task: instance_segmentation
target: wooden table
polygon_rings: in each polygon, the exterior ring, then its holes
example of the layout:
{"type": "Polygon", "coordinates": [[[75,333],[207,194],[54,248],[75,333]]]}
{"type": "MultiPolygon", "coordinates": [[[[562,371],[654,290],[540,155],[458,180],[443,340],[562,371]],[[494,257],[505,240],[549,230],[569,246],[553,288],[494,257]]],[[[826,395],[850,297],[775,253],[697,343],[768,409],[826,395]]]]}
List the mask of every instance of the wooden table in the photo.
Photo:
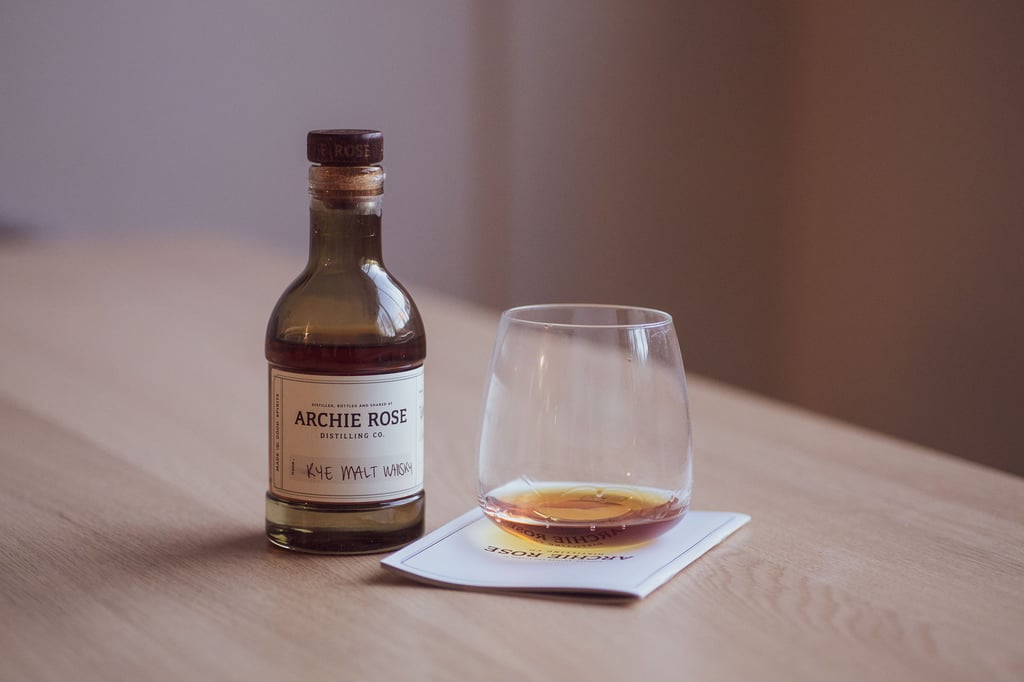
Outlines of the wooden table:
{"type": "MultiPolygon", "coordinates": [[[[1024,480],[690,377],[696,441],[694,508],[749,512],[754,520],[645,600],[624,606],[464,592],[424,586],[381,570],[378,556],[319,558],[272,549],[262,535],[266,461],[264,326],[274,300],[302,263],[229,238],[192,235],[155,241],[4,245],[0,258],[0,679],[189,679],[484,679],[621,680],[1024,679],[1024,480]]],[[[475,505],[475,442],[482,387],[498,314],[413,288],[428,324],[427,451],[428,531],[475,505]]]]}

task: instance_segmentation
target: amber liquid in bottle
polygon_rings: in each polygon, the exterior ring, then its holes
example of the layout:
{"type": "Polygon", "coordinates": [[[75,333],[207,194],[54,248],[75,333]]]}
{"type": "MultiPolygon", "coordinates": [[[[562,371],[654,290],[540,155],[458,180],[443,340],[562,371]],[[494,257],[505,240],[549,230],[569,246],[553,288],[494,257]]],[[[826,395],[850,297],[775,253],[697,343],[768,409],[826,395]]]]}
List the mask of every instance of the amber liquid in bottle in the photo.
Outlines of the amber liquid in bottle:
{"type": "Polygon", "coordinates": [[[305,269],[280,297],[268,324],[265,349],[270,371],[270,481],[266,506],[266,532],[273,545],[313,553],[356,554],[385,551],[407,544],[423,534],[424,496],[422,485],[422,374],[415,397],[416,376],[425,359],[426,344],[423,324],[412,298],[384,267],[380,247],[382,168],[373,164],[380,160],[379,134],[371,131],[314,131],[309,138],[310,172],[310,257],[305,269]],[[335,154],[353,150],[350,158],[338,159],[335,154]]]}

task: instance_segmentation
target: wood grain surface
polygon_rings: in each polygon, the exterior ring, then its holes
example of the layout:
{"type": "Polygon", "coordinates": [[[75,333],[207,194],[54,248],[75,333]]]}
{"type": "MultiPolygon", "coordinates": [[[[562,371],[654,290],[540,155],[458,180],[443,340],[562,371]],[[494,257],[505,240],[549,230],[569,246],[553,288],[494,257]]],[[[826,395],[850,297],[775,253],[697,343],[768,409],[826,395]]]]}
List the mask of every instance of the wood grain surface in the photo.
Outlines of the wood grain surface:
{"type": "MultiPolygon", "coordinates": [[[[150,240],[5,245],[0,256],[0,680],[363,679],[692,679],[697,680],[1024,679],[1024,480],[771,402],[697,377],[689,377],[695,430],[695,508],[751,513],[753,521],[643,601],[621,606],[429,588],[381,570],[378,556],[318,558],[270,548],[263,535],[263,496],[266,486],[266,372],[262,346],[265,322],[276,297],[303,264],[294,258],[217,236],[187,235],[150,240]]],[[[497,314],[411,287],[427,322],[427,527],[432,530],[474,505],[477,420],[497,314]]]]}

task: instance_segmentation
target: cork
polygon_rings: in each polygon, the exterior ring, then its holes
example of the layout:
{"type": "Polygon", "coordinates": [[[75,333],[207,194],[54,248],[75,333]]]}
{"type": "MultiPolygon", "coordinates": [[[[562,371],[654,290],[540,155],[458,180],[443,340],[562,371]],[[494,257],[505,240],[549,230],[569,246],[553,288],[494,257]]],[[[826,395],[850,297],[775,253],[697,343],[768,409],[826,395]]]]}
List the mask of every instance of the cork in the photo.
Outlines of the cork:
{"type": "Polygon", "coordinates": [[[313,195],[321,198],[334,197],[348,197],[373,196],[382,194],[385,172],[381,166],[362,166],[356,167],[348,166],[314,165],[309,168],[309,189],[313,195]]]}

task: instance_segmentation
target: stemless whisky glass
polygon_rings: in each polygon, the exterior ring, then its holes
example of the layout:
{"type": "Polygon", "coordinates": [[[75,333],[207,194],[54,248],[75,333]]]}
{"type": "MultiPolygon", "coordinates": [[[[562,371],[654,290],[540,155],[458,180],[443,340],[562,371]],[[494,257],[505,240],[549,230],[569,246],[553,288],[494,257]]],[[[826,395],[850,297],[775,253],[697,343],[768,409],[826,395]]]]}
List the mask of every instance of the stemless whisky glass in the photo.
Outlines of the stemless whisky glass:
{"type": "Polygon", "coordinates": [[[502,315],[492,355],[479,441],[479,501],[486,515],[500,527],[523,538],[567,548],[633,544],[654,538],[680,522],[689,507],[692,475],[690,418],[684,369],[671,315],[653,309],[603,305],[538,305],[510,309],[502,315]]]}

